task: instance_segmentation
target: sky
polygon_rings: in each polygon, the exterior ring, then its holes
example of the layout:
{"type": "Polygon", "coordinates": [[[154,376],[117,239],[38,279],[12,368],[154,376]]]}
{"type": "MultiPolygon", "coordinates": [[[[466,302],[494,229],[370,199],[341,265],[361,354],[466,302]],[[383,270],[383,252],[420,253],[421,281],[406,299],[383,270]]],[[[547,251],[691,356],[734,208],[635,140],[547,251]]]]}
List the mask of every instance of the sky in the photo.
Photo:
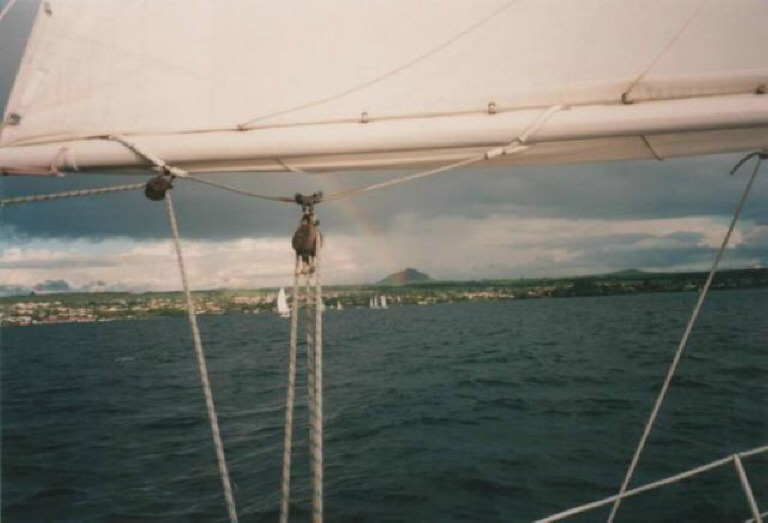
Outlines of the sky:
{"type": "MultiPolygon", "coordinates": [[[[593,165],[459,170],[368,194],[343,202],[329,202],[318,209],[326,240],[322,279],[333,284],[371,283],[401,269],[412,266],[438,279],[510,278],[591,274],[633,268],[656,271],[708,270],[748,177],[748,168],[733,177],[727,173],[741,155],[718,155],[686,159],[603,163],[593,165]]],[[[140,191],[15,206],[0,210],[0,294],[81,290],[170,290],[180,286],[164,204],[147,200],[140,191]]],[[[195,288],[246,288],[289,285],[292,268],[291,236],[299,221],[298,207],[252,199],[179,180],[173,192],[191,281],[195,288]]],[[[764,173],[756,182],[722,265],[728,267],[765,267],[768,263],[768,182],[764,173]]],[[[285,195],[360,186],[391,177],[393,173],[308,174],[225,174],[222,181],[258,192],[285,195]]],[[[0,106],[5,106],[32,17],[32,0],[20,0],[0,24],[0,106]]],[[[140,181],[136,178],[111,175],[74,175],[58,179],[2,178],[0,182],[3,197],[140,181]]]]}

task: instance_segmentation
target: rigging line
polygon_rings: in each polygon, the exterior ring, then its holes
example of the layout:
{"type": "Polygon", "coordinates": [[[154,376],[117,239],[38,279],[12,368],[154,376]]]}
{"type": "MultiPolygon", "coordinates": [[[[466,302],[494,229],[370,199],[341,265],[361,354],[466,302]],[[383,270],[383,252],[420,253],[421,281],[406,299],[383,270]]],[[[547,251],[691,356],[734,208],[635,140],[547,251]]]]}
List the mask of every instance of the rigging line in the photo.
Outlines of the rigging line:
{"type": "Polygon", "coordinates": [[[425,171],[421,171],[413,174],[362,187],[329,194],[323,197],[323,201],[331,201],[343,199],[363,193],[396,185],[437,174],[465,166],[486,159],[485,154],[478,154],[454,163],[425,171]]]}
{"type": "Polygon", "coordinates": [[[308,272],[306,277],[305,302],[305,320],[306,342],[307,364],[307,380],[309,427],[310,471],[312,490],[312,505],[313,509],[312,513],[313,523],[317,523],[315,519],[317,500],[317,487],[314,464],[316,459],[316,425],[315,420],[317,415],[316,404],[317,406],[316,398],[317,390],[316,385],[315,352],[314,344],[315,340],[314,326],[312,312],[314,299],[310,280],[311,278],[308,272]]]}
{"type": "Polygon", "coordinates": [[[297,358],[297,335],[298,325],[300,256],[296,255],[292,300],[288,379],[286,405],[286,413],[284,447],[280,511],[280,523],[288,523],[290,492],[292,443],[293,435],[293,419],[295,399],[296,368],[297,358]]]}
{"type": "Polygon", "coordinates": [[[519,140],[508,146],[491,150],[484,153],[473,155],[457,162],[432,169],[418,172],[413,174],[358,188],[328,194],[327,196],[323,196],[323,201],[332,201],[346,198],[366,192],[380,189],[400,184],[449,171],[478,162],[491,159],[502,154],[514,154],[522,152],[530,148],[530,145],[524,145],[523,137],[527,139],[529,133],[525,133],[519,140]]]}
{"type": "Polygon", "coordinates": [[[9,2],[4,6],[2,10],[0,10],[0,22],[3,20],[6,15],[16,2],[18,0],[9,0],[9,2]]]}
{"type": "Polygon", "coordinates": [[[718,266],[726,248],[760,167],[763,157],[759,155],[749,180],[734,213],[728,229],[717,253],[706,281],[700,292],[698,299],[677,349],[672,362],[647,422],[620,489],[619,494],[614,503],[607,521],[612,523],[620,506],[622,496],[626,491],[642,453],[679,362],[685,349],[691,332],[706,298],[718,266]]]}
{"type": "Polygon", "coordinates": [[[674,46],[690,25],[698,16],[709,0],[702,0],[698,6],[676,34],[656,56],[651,62],[634,80],[622,94],[622,102],[627,103],[631,103],[629,97],[631,92],[636,86],[669,50],[674,46]]]}
{"type": "Polygon", "coordinates": [[[482,26],[505,11],[520,0],[510,0],[494,11],[477,22],[461,31],[432,49],[396,68],[362,83],[335,94],[283,110],[278,111],[251,119],[237,126],[241,130],[247,130],[250,125],[258,121],[280,116],[320,105],[343,97],[371,86],[403,71],[434,55],[482,26]]]}
{"type": "Polygon", "coordinates": [[[119,185],[115,186],[77,190],[46,194],[15,197],[0,200],[2,206],[33,202],[57,200],[59,199],[93,195],[115,192],[141,189],[145,187],[146,183],[136,183],[138,184],[119,185]]]}
{"type": "MultiPolygon", "coordinates": [[[[322,201],[333,201],[355,196],[362,193],[392,186],[452,170],[485,160],[489,160],[504,155],[518,154],[530,148],[529,141],[547,122],[554,114],[564,109],[562,105],[549,106],[538,115],[516,140],[505,146],[493,148],[481,153],[471,155],[462,160],[439,167],[418,172],[382,182],[372,184],[358,188],[323,195],[322,201]]],[[[268,200],[284,202],[295,203],[295,198],[269,196],[239,189],[228,185],[188,175],[185,178],[241,194],[268,200]]]]}
{"type": "Polygon", "coordinates": [[[212,181],[207,179],[196,177],[192,175],[189,175],[184,178],[186,179],[239,194],[265,200],[278,202],[295,204],[295,197],[286,197],[267,195],[253,192],[238,188],[230,185],[212,181]]]}
{"type": "Polygon", "coordinates": [[[753,519],[758,523],[762,523],[762,517],[756,502],[753,491],[746,473],[743,466],[742,461],[738,454],[734,454],[734,464],[741,483],[751,511],[754,517],[753,519]]]}
{"type": "Polygon", "coordinates": [[[164,160],[156,156],[150,151],[121,135],[110,135],[105,138],[110,141],[114,141],[123,145],[139,156],[147,160],[153,164],[157,170],[170,174],[177,177],[187,177],[188,173],[184,170],[167,164],[164,160]]]}
{"type": "Polygon", "coordinates": [[[313,523],[323,523],[324,482],[323,447],[324,440],[323,431],[323,377],[322,354],[322,321],[323,309],[322,290],[320,276],[320,256],[321,246],[318,246],[314,259],[315,298],[314,353],[314,380],[315,394],[314,419],[315,427],[313,433],[314,438],[313,447],[314,451],[313,468],[313,523]]]}
{"type": "MultiPolygon", "coordinates": [[[[627,491],[623,495],[624,498],[630,497],[695,476],[704,472],[727,465],[735,460],[766,452],[768,447],[759,447],[748,451],[737,453],[662,479],[635,488],[627,491]]],[[[596,501],[585,504],[539,519],[534,523],[549,523],[561,520],[571,516],[592,510],[608,504],[621,496],[616,495],[612,495],[596,501]]],[[[754,520],[750,520],[743,523],[749,523],[754,520]]]]}
{"type": "Polygon", "coordinates": [[[178,228],[170,190],[166,195],[167,209],[172,231],[174,245],[180,274],[187,305],[188,317],[193,337],[198,369],[205,398],[206,407],[216,453],[219,471],[223,487],[230,523],[238,523],[238,517],[228,469],[227,465],[215,407],[213,401],[210,382],[202,343],[196,317],[195,308],[190,289],[180,241],[178,228]]]}

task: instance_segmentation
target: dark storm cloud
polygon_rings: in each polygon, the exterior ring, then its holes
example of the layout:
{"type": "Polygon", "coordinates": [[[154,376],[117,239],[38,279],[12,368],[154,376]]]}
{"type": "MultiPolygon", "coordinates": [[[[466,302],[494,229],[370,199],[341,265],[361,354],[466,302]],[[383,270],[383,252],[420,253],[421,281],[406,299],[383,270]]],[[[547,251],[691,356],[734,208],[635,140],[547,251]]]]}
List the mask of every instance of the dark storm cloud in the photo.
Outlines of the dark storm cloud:
{"type": "Polygon", "coordinates": [[[41,283],[34,286],[33,290],[39,292],[67,292],[73,289],[67,281],[58,279],[60,280],[47,280],[41,283]]]}
{"type": "Polygon", "coordinates": [[[53,258],[47,259],[25,260],[0,261],[0,269],[47,269],[90,268],[101,268],[122,266],[120,259],[111,259],[93,256],[74,259],[63,259],[53,258]]]}
{"type": "MultiPolygon", "coordinates": [[[[689,232],[677,232],[668,234],[635,233],[613,234],[606,234],[590,237],[580,237],[560,239],[555,243],[558,248],[571,249],[626,248],[633,247],[645,240],[668,240],[681,245],[698,245],[704,237],[701,233],[689,232]]],[[[541,239],[532,240],[528,243],[517,241],[509,245],[514,248],[539,246],[545,243],[550,246],[555,246],[554,242],[541,239]]]]}
{"type": "MultiPolygon", "coordinates": [[[[331,232],[355,233],[361,225],[386,230],[397,216],[404,213],[423,218],[449,216],[475,219],[510,214],[532,218],[582,218],[614,220],[730,215],[746,182],[746,171],[736,177],[725,174],[738,156],[722,155],[713,157],[657,162],[630,162],[580,166],[478,170],[442,174],[430,180],[422,180],[358,197],[348,203],[328,203],[319,209],[324,229],[331,232]]],[[[143,239],[166,238],[169,232],[163,204],[147,200],[140,191],[9,207],[3,210],[3,224],[11,228],[15,237],[103,238],[121,236],[143,239]]],[[[174,193],[183,234],[191,238],[220,240],[244,237],[286,236],[291,234],[297,220],[297,207],[256,200],[180,180],[174,193]]],[[[290,173],[269,175],[237,174],[222,176],[224,181],[255,191],[285,195],[360,186],[392,176],[388,174],[355,173],[315,176],[290,173]]],[[[78,175],[60,179],[5,178],[1,182],[5,196],[61,191],[92,186],[136,182],[136,177],[78,175]]],[[[768,182],[758,178],[742,217],[760,224],[768,224],[768,182]]]]}

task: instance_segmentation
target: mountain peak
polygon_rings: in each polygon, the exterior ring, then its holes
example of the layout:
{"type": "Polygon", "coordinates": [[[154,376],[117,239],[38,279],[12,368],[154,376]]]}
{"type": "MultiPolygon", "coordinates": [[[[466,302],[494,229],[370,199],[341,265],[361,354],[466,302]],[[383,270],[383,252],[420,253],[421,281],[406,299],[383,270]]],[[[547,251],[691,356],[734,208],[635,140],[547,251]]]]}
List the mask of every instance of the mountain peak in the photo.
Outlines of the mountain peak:
{"type": "Polygon", "coordinates": [[[377,283],[379,285],[397,286],[406,285],[413,283],[420,283],[433,281],[430,276],[413,268],[407,268],[399,272],[391,274],[377,283]]]}

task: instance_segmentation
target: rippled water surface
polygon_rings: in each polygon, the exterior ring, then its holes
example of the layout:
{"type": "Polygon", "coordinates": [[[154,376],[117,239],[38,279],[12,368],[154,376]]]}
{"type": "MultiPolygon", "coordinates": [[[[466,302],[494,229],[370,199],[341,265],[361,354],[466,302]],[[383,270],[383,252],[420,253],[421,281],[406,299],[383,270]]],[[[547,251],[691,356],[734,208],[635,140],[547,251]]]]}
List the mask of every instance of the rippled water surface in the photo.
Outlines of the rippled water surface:
{"type": "MultiPolygon", "coordinates": [[[[390,522],[527,521],[616,492],[696,297],[693,293],[541,300],[330,311],[325,315],[326,520],[330,522],[390,522]]],[[[186,318],[142,321],[4,328],[2,332],[2,513],[4,522],[185,522],[227,520],[186,318]]],[[[768,291],[714,292],[691,339],[633,484],[654,480],[768,442],[768,291]]],[[[277,521],[289,323],[274,316],[199,317],[242,522],[277,521]]],[[[745,521],[750,515],[734,469],[729,466],[624,502],[618,521],[745,521]]],[[[294,456],[293,520],[309,520],[309,493],[305,380],[300,366],[297,446],[294,456]]],[[[768,510],[768,456],[744,461],[762,510],[768,510]]],[[[568,521],[604,521],[607,511],[602,509],[568,521]]]]}

